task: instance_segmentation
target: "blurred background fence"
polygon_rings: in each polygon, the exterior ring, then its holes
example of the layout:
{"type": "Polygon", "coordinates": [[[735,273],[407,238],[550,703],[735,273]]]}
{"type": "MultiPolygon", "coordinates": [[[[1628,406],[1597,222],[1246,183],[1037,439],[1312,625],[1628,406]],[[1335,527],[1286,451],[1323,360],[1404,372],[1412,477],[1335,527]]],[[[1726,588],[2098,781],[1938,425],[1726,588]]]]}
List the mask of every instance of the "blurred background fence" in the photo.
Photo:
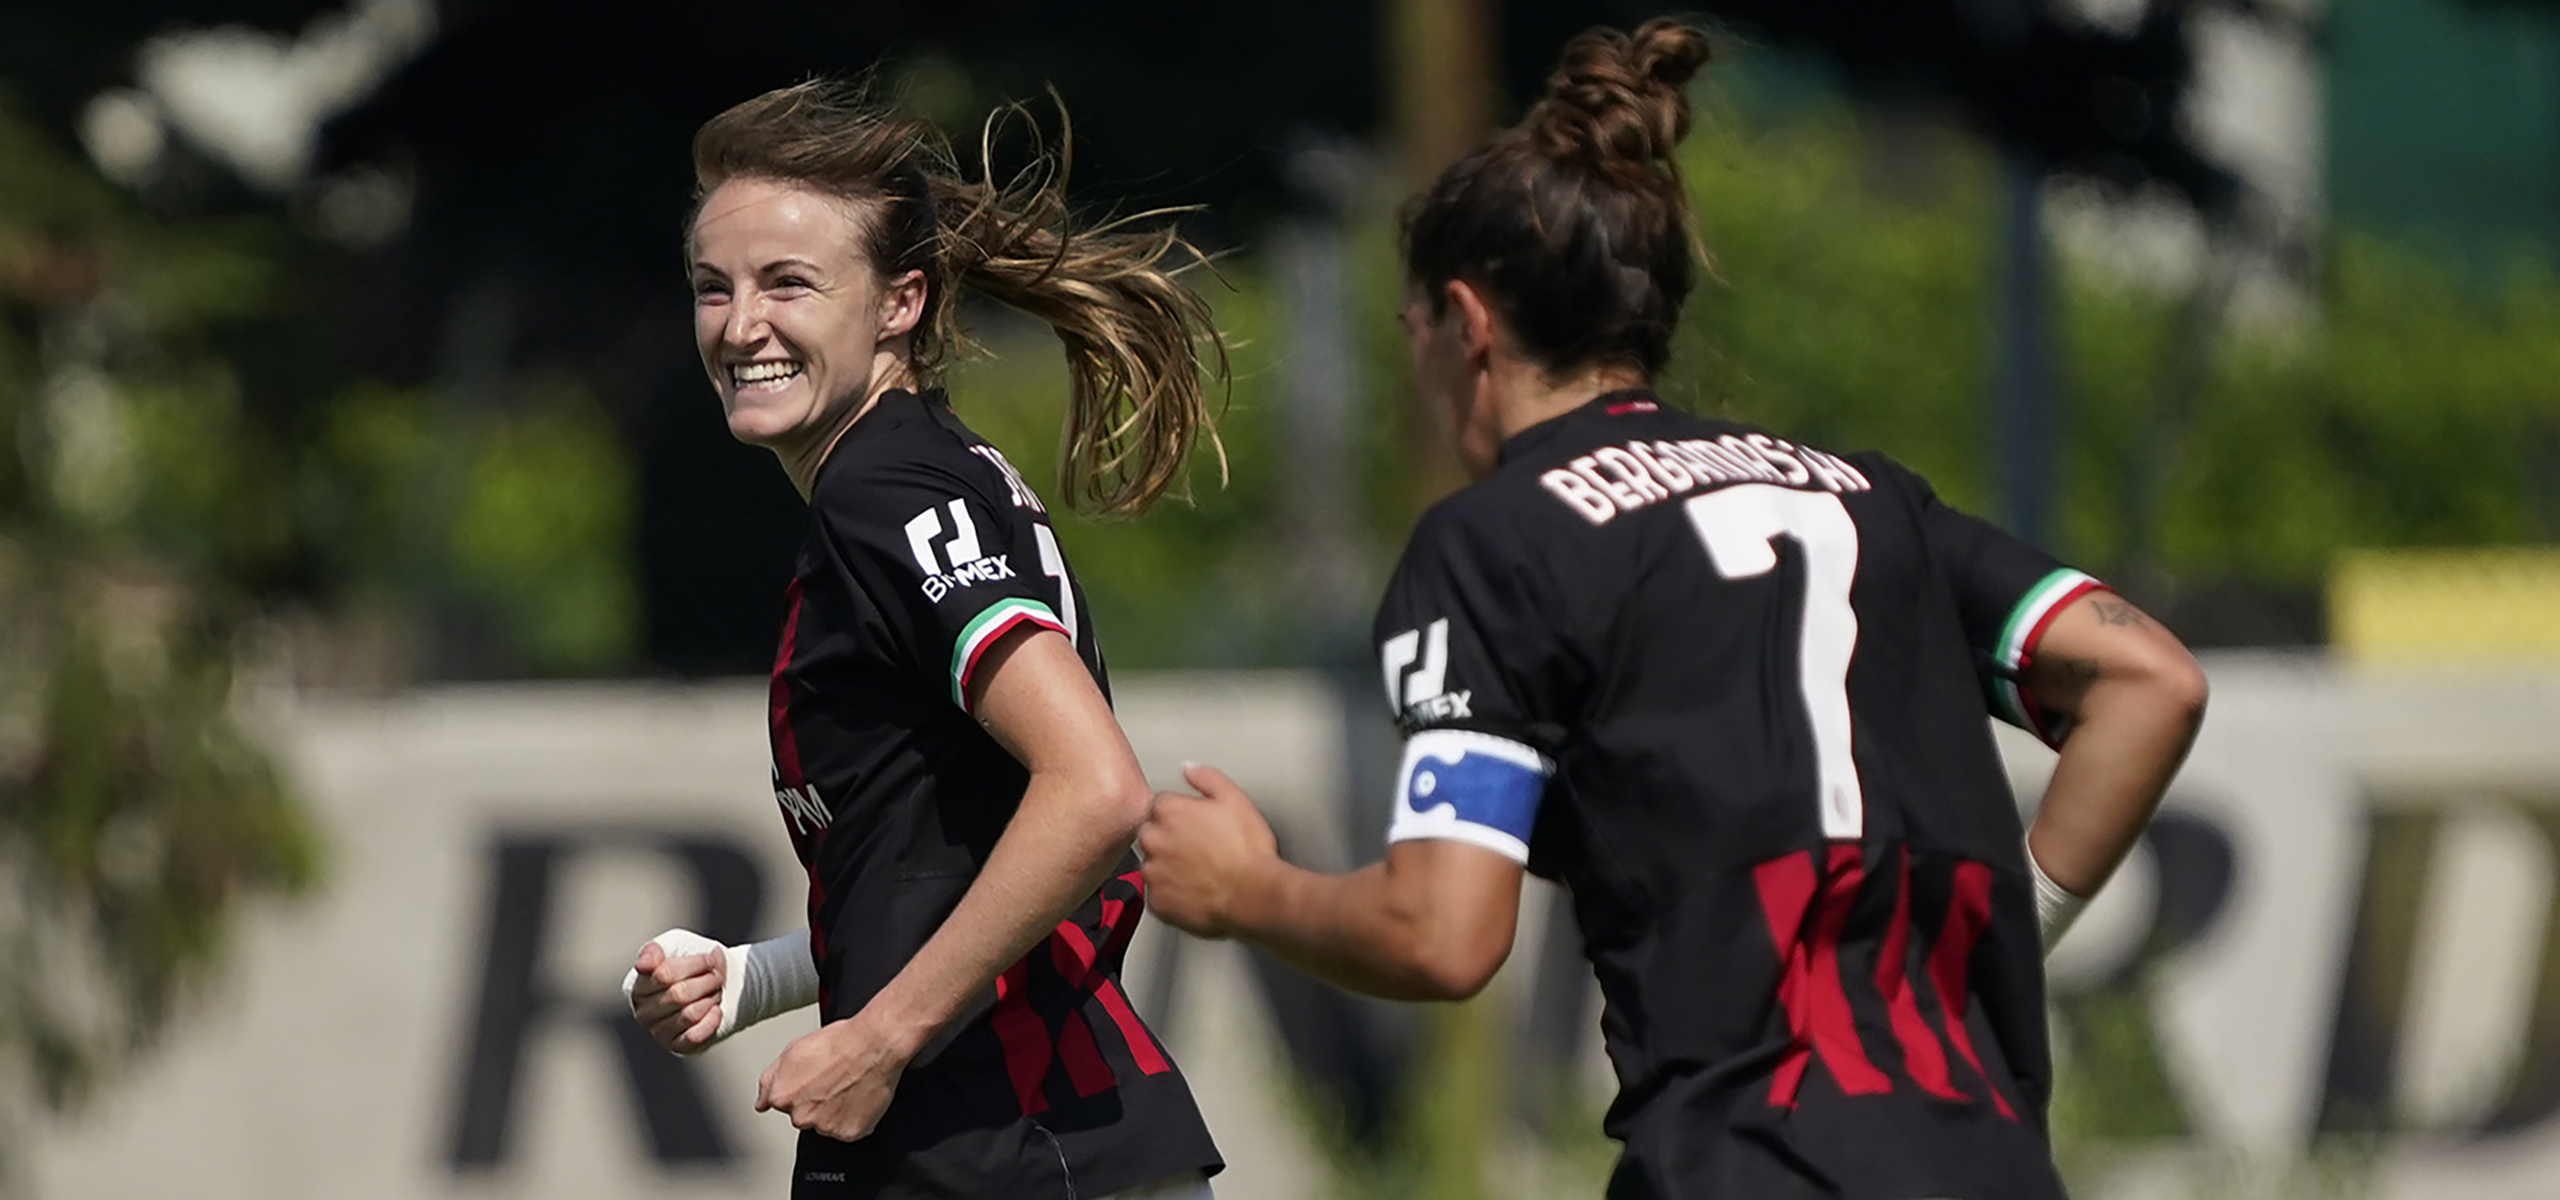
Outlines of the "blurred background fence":
{"type": "MultiPolygon", "coordinates": [[[[1496,123],[1515,115],[1572,31],[1644,5],[1312,0],[1225,8],[1151,0],[1079,8],[967,0],[931,6],[800,6],[745,2],[678,17],[588,0],[147,0],[116,7],[0,4],[0,1186],[55,1196],[156,1195],[139,1137],[199,1139],[256,1195],[587,1195],[610,1177],[669,1195],[709,1180],[779,1186],[770,1125],[733,1112],[689,1126],[683,1095],[738,1099],[749,1047],[699,1068],[618,1066],[610,1035],[553,1037],[592,1019],[622,944],[662,926],[494,907],[494,879],[530,900],[785,921],[751,695],[724,681],[768,664],[800,512],[778,470],[727,439],[687,341],[679,224],[687,137],[704,116],[771,86],[877,64],[882,82],[965,138],[992,106],[1055,86],[1075,117],[1076,196],[1092,212],[1198,205],[1184,226],[1221,255],[1202,283],[1237,344],[1229,480],[1135,522],[1062,521],[1152,768],[1229,744],[1298,746],[1273,765],[1302,835],[1355,858],[1372,846],[1387,734],[1368,695],[1366,615],[1410,519],[1456,477],[1403,398],[1393,208],[1414,185],[1496,123]],[[601,836],[624,882],[539,900],[601,836]],[[1192,697],[1230,722],[1148,726],[1192,697]],[[382,1105],[370,1136],[330,1122],[382,1105]],[[634,759],[653,738],[700,754],[634,759]]],[[[2560,5],[2547,0],[1755,0],[1704,5],[1725,30],[1683,162],[1717,274],[1694,298],[1663,392],[1837,449],[1873,446],[2119,585],[2213,658],[2213,728],[2152,853],[2166,883],[2147,923],[2138,881],[2110,903],[2127,940],[2064,956],[2057,1004],[2070,1069],[2060,1111],[2069,1167],[2098,1195],[2547,1195],[2560,1191],[2560,932],[2549,916],[2560,777],[2560,5]]],[[[1524,946],[1505,996],[1422,1014],[1348,1004],[1226,948],[1154,943],[1139,965],[1175,1046],[1223,1083],[1213,1116],[1240,1171],[1221,1193],[1245,1196],[1589,1192],[1607,1162],[1585,1054],[1591,1014],[1566,958],[1524,946]],[[1486,1046],[1564,1047],[1541,1078],[1486,1046]]],[[[1046,333],[996,309],[969,316],[986,349],[953,390],[966,416],[1019,463],[1053,457],[1063,377],[1046,333]]]]}

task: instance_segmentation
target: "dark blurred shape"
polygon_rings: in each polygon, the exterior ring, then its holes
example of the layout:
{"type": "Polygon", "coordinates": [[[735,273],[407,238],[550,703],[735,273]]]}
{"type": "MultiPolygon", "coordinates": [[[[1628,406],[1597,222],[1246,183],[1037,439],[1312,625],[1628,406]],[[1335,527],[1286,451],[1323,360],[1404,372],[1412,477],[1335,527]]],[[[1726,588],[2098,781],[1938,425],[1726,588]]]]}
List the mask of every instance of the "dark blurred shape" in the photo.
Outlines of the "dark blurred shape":
{"type": "Polygon", "coordinates": [[[2053,502],[2053,466],[2057,444],[2054,414],[2058,375],[2051,317],[2050,249],[2042,228],[2041,170],[2014,149],[2003,159],[1999,224],[1992,402],[1992,438],[1999,482],[1996,516],[2003,526],[2033,545],[2049,545],[2053,502]]]}
{"type": "MultiPolygon", "coordinates": [[[[2189,31],[2195,14],[2216,10],[2258,16],[2256,0],[2149,0],[2130,29],[2118,32],[2073,15],[2065,4],[2033,0],[1717,0],[1703,9],[1747,39],[1822,59],[1842,87],[1864,100],[1898,104],[1929,100],[1948,105],[1983,133],[2047,171],[2090,177],[2122,190],[2164,184],[2209,213],[2225,210],[2238,197],[2235,177],[2198,147],[2180,116],[2196,72],[2189,31]]],[[[1550,68],[1556,48],[1576,30],[1601,19],[1632,23],[1658,11],[1632,0],[1589,6],[1526,6],[1505,32],[1509,81],[1517,95],[1550,68]]]]}
{"type": "Polygon", "coordinates": [[[0,5],[0,80],[7,80],[25,115],[45,129],[68,132],[89,100],[102,91],[133,83],[135,51],[150,36],[179,29],[231,25],[278,33],[297,31],[315,17],[342,9],[334,0],[141,0],[137,3],[104,5],[30,2],[0,5]]]}
{"type": "Polygon", "coordinates": [[[2336,216],[2381,229],[2419,233],[2460,253],[2473,275],[2493,284],[2528,246],[2548,263],[2560,258],[2560,115],[2560,3],[2553,0],[2338,0],[2327,8],[2323,40],[2328,51],[2328,192],[2336,216]]]}
{"type": "MultiPolygon", "coordinates": [[[[1387,30],[1391,67],[1385,74],[1400,184],[1406,189],[1422,189],[1445,166],[1474,146],[1497,122],[1495,66],[1498,35],[1491,0],[1388,0],[1387,30]]],[[[1539,47],[1551,61],[1558,43],[1539,47]]],[[[1536,95],[1535,87],[1515,90],[1515,94],[1536,95]]]]}

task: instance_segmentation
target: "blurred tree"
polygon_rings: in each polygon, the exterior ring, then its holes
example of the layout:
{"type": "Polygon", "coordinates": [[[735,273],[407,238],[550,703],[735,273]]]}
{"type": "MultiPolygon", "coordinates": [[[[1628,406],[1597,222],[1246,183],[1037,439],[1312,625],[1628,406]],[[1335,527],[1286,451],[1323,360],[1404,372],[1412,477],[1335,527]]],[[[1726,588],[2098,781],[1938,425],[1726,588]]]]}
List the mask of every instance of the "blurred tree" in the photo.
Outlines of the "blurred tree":
{"type": "Polygon", "coordinates": [[[409,650],[348,637],[370,625],[417,626],[425,601],[466,615],[476,663],[492,674],[592,671],[627,661],[637,610],[625,565],[633,486],[610,429],[580,382],[519,374],[485,407],[457,414],[437,393],[350,384],[308,335],[307,270],[320,253],[275,214],[181,219],[150,213],[0,99],[0,354],[0,664],[0,922],[0,954],[40,966],[0,983],[0,1175],[31,1107],[70,1110],[153,1040],[220,965],[228,931],[244,898],[303,892],[319,875],[318,836],[234,702],[242,674],[281,669],[308,679],[378,685],[407,677],[409,650]]]}
{"type": "Polygon", "coordinates": [[[256,229],[154,224],[85,168],[55,153],[0,99],[0,342],[0,680],[0,877],[12,894],[0,906],[0,955],[19,965],[0,986],[0,1190],[30,1105],[70,1110],[163,1030],[182,1001],[212,977],[241,900],[309,888],[319,865],[313,830],[231,704],[237,644],[255,612],[243,577],[278,550],[286,496],[266,481],[271,447],[241,436],[234,378],[206,343],[210,328],[266,301],[268,280],[256,229]]]}
{"type": "MultiPolygon", "coordinates": [[[[2487,293],[2465,287],[2459,261],[2343,228],[2333,232],[2316,307],[2302,319],[2218,320],[2207,333],[2215,352],[2200,364],[2173,354],[2189,301],[2126,282],[2096,264],[2066,261],[2057,292],[2065,392],[2056,549],[2134,587],[2211,645],[2319,641],[2317,607],[2271,605],[2263,598],[2314,595],[2333,552],[2349,545],[2494,544],[2560,535],[2535,504],[2534,453],[2560,432],[2560,342],[2535,332],[2560,326],[2560,276],[2528,260],[2487,293]],[[2164,443],[2156,417],[2165,405],[2187,406],[2164,443]],[[2237,590],[2262,598],[2237,605],[2221,598],[2237,590]]],[[[1988,152],[1959,138],[1942,143],[1935,187],[1894,196],[1866,183],[1862,138],[1848,114],[1835,111],[1765,130],[1729,112],[1692,141],[1689,179],[1724,281],[1694,298],[1668,388],[1831,446],[1878,445],[1929,475],[1952,502],[1983,511],[1991,493],[1981,427],[1983,240],[1994,192],[1988,152]]]]}

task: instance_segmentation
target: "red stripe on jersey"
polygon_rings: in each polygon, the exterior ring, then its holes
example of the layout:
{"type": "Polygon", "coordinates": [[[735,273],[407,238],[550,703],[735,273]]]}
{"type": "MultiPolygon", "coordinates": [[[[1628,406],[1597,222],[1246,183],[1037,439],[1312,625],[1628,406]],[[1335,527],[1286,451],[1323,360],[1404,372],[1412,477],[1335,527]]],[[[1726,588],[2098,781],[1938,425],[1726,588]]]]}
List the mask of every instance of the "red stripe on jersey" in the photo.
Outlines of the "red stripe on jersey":
{"type": "MultiPolygon", "coordinates": [[[[1080,991],[1091,988],[1121,1034],[1142,1074],[1151,1076],[1171,1069],[1143,1024],[1106,974],[1097,983],[1091,982],[1098,973],[1096,948],[1083,930],[1072,921],[1060,922],[1049,942],[1057,966],[1071,988],[1080,991]]],[[[1106,900],[1104,906],[1107,927],[1120,908],[1119,902],[1106,900]]],[[[1121,930],[1114,928],[1110,936],[1114,945],[1126,942],[1121,930]]]]}
{"type": "Polygon", "coordinates": [[[798,622],[802,611],[803,584],[795,577],[786,589],[786,614],[769,689],[769,716],[772,746],[779,780],[783,786],[798,787],[806,783],[789,717],[790,695],[785,675],[794,655],[798,622]]]}
{"type": "Polygon", "coordinates": [[[1078,1097],[1088,1098],[1117,1087],[1116,1077],[1103,1058],[1090,1027],[1078,1013],[1070,1011],[1064,1018],[1057,1042],[1058,1056],[1078,1097]]]}
{"type": "Polygon", "coordinates": [[[1804,1004],[1797,963],[1803,952],[1796,939],[1815,887],[1809,852],[1799,852],[1762,863],[1754,869],[1754,878],[1773,945],[1780,960],[1778,999],[1788,1019],[1790,1044],[1773,1075],[1769,1103],[1791,1108],[1811,1053],[1805,1035],[1810,1015],[1804,1004]]]}
{"type": "Polygon", "coordinates": [[[1908,941],[1910,897],[1910,865],[1908,848],[1899,848],[1900,871],[1893,914],[1879,953],[1875,982],[1885,1001],[1890,1021],[1910,1076],[1926,1093],[1944,1100],[1965,1101],[1972,1099],[1953,1085],[1943,1047],[1920,1013],[1918,1002],[1911,990],[1905,960],[1908,941]]]}
{"type": "Polygon", "coordinates": [[[1116,984],[1106,977],[1096,989],[1096,995],[1126,1040],[1132,1056],[1142,1075],[1151,1076],[1166,1073],[1171,1067],[1116,984]]]}
{"type": "Polygon", "coordinates": [[[1007,969],[997,980],[997,1000],[989,1020],[1003,1047],[1007,1068],[1022,1113],[1027,1116],[1046,1110],[1047,1105],[1040,1089],[1051,1064],[1052,1040],[1044,1022],[1028,1004],[1029,956],[1007,969]]]}
{"type": "MultiPolygon", "coordinates": [[[[1120,1029],[1142,1074],[1150,1076],[1166,1072],[1172,1068],[1115,982],[1104,976],[1095,992],[1116,1026],[1120,1029]]],[[[1132,869],[1117,879],[1131,890],[1127,901],[1105,898],[1102,907],[1102,921],[1107,933],[1101,956],[1102,961],[1121,962],[1145,911],[1145,887],[1142,871],[1132,869]]]]}
{"type": "Polygon", "coordinates": [[[1864,874],[1856,844],[1837,844],[1830,848],[1828,877],[1817,882],[1810,852],[1800,852],[1764,863],[1753,870],[1765,917],[1782,964],[1777,998],[1787,1015],[1793,1043],[1773,1076],[1770,1103],[1792,1109],[1809,1059],[1818,1058],[1847,1095],[1890,1093],[1891,1081],[1866,1058],[1841,976],[1837,943],[1864,874]]]}
{"type": "MultiPolygon", "coordinates": [[[[2108,590],[2105,585],[2093,579],[2086,579],[2075,585],[2043,612],[2020,643],[2017,671],[2021,679],[2032,662],[2035,650],[2053,622],[2063,610],[2082,596],[2097,591],[2108,590]]],[[[2047,724],[2030,688],[2021,685],[2015,690],[2034,733],[2049,744],[2055,741],[2054,732],[2047,724]]]]}
{"type": "Polygon", "coordinates": [[[1999,1115],[2014,1121],[2017,1116],[1978,1058],[1964,1020],[1969,1004],[1968,978],[1971,953],[1979,934],[1988,922],[1991,878],[1988,866],[1975,862],[1960,862],[1955,867],[1951,901],[1930,959],[1930,977],[1940,999],[1947,1041],[1988,1087],[1999,1115]]]}
{"type": "Polygon", "coordinates": [[[1066,628],[1054,620],[1034,612],[1017,612],[999,620],[997,624],[980,638],[957,673],[956,684],[962,707],[967,710],[969,706],[969,689],[979,663],[988,649],[996,645],[1017,626],[1026,623],[1072,637],[1066,628]]]}
{"type": "Polygon", "coordinates": [[[1847,997],[1839,962],[1839,944],[1851,907],[1864,879],[1860,847],[1852,842],[1832,845],[1828,873],[1817,908],[1808,977],[1812,1032],[1818,1056],[1848,1095],[1879,1094],[1891,1091],[1891,1081],[1868,1060],[1856,1029],[1854,1012],[1847,997]]]}
{"type": "MultiPolygon", "coordinates": [[[[790,694],[786,673],[795,655],[797,630],[803,603],[803,583],[795,576],[786,587],[786,612],[769,687],[769,728],[777,788],[807,786],[790,717],[790,694]]],[[[808,875],[808,909],[814,954],[818,961],[821,1007],[824,1012],[832,992],[824,961],[829,938],[821,917],[826,908],[814,843],[804,848],[792,819],[785,815],[784,822],[808,875]]]]}
{"type": "Polygon", "coordinates": [[[1130,889],[1132,895],[1125,901],[1105,897],[1102,907],[1102,922],[1107,932],[1102,958],[1111,961],[1120,961],[1145,911],[1145,886],[1142,871],[1132,870],[1117,877],[1117,881],[1130,889]]]}

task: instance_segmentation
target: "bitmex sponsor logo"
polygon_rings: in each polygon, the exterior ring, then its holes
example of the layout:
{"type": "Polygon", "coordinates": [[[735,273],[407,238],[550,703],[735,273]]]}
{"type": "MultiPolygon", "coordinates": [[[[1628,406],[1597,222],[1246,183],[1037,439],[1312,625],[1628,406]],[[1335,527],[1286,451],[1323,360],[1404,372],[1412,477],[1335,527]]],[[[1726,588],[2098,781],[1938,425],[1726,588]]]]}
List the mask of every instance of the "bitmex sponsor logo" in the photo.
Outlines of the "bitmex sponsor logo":
{"type": "Polygon", "coordinates": [[[964,500],[954,499],[945,505],[925,508],[904,525],[910,549],[924,577],[920,586],[929,601],[938,602],[952,592],[988,582],[1013,579],[1017,575],[1009,563],[1009,555],[982,555],[978,531],[964,500]],[[945,537],[944,512],[949,514],[949,535],[945,537]]]}
{"type": "Polygon", "coordinates": [[[1017,576],[1009,564],[1009,555],[996,555],[957,565],[951,571],[928,577],[922,584],[922,589],[929,600],[937,602],[953,591],[988,582],[1013,579],[1017,576]]]}
{"type": "Polygon", "coordinates": [[[1386,640],[1380,650],[1389,705],[1398,713],[1400,723],[1411,729],[1471,715],[1471,690],[1446,687],[1448,620],[1440,617],[1421,629],[1404,631],[1386,640]]]}
{"type": "Polygon", "coordinates": [[[1830,454],[1757,433],[1708,439],[1637,441],[1601,448],[1539,476],[1541,485],[1594,526],[1670,497],[1733,483],[1760,482],[1838,493],[1868,491],[1871,483],[1850,464],[1830,454]]]}

